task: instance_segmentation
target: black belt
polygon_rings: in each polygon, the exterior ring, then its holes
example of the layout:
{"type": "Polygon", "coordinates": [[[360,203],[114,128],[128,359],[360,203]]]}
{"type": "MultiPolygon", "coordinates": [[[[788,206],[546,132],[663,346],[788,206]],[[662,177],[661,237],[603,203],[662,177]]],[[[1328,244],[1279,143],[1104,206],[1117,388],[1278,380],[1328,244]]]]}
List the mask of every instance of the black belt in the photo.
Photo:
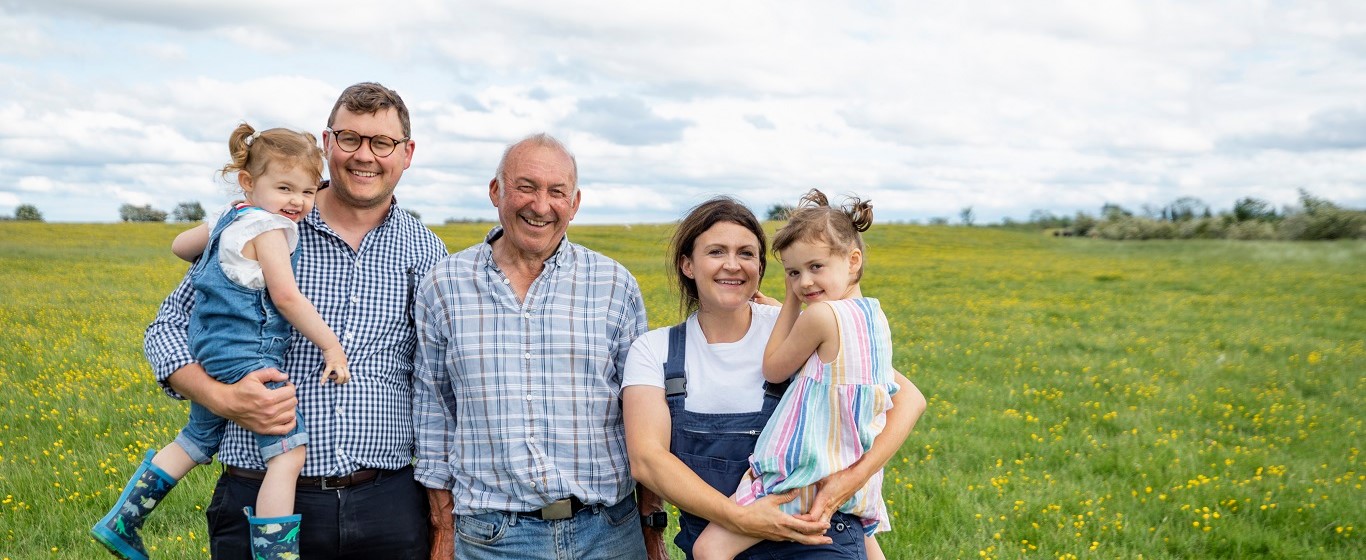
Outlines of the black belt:
{"type": "Polygon", "coordinates": [[[518,515],[530,517],[545,520],[558,520],[571,518],[574,515],[588,506],[576,497],[570,497],[570,498],[558,500],[540,509],[527,512],[519,512],[518,515]]]}
{"type": "MultiPolygon", "coordinates": [[[[341,489],[374,481],[381,473],[390,472],[377,469],[365,469],[355,471],[347,475],[335,477],[310,477],[300,476],[297,480],[297,486],[320,488],[326,490],[341,489]]],[[[266,471],[241,468],[225,465],[225,473],[230,476],[259,481],[265,479],[266,471]]]]}

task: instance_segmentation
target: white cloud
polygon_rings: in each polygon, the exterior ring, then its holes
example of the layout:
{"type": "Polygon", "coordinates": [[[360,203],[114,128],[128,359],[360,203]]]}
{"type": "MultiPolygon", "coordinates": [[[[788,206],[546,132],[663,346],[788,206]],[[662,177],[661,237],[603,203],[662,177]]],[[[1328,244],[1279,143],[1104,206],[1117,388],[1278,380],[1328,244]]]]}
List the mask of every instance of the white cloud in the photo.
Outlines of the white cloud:
{"type": "Polygon", "coordinates": [[[1059,214],[1097,210],[1102,203],[1163,205],[1180,196],[1198,196],[1219,210],[1243,195],[1292,204],[1301,188],[1348,206],[1366,206],[1366,108],[1358,100],[1366,82],[1366,6],[1358,2],[1069,1],[1027,5],[988,1],[846,4],[762,1],[661,4],[576,1],[551,5],[527,0],[490,4],[425,0],[380,8],[371,2],[225,2],[56,0],[32,4],[0,0],[0,70],[7,76],[0,111],[0,168],[19,181],[0,185],[0,203],[33,196],[50,220],[112,219],[122,200],[172,207],[179,197],[199,197],[206,203],[226,196],[211,177],[226,157],[225,137],[237,122],[320,131],[338,91],[350,83],[375,79],[402,92],[412,111],[417,155],[398,193],[427,220],[492,216],[485,187],[504,145],[530,132],[549,131],[565,140],[580,159],[587,221],[667,221],[711,194],[732,193],[756,208],[793,201],[811,186],[869,196],[888,219],[952,216],[973,205],[980,223],[1044,208],[1059,214]],[[23,191],[18,185],[50,184],[51,192],[23,191]]]}

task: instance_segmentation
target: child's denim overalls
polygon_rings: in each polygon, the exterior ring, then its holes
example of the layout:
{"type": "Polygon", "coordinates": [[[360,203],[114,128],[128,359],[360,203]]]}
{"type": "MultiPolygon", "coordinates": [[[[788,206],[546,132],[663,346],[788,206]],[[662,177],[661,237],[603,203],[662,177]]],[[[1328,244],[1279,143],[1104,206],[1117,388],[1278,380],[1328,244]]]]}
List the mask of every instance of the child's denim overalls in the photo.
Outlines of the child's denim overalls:
{"type": "MultiPolygon", "coordinates": [[[[686,322],[670,327],[668,358],[664,365],[666,397],[672,420],[670,451],[713,488],[728,496],[734,493],[745,471],[759,434],[776,408],[786,384],[778,386],[765,383],[764,403],[760,411],[745,413],[713,414],[691,412],[684,409],[686,393],[685,355],[686,322]]],[[[737,560],[793,558],[812,559],[866,558],[862,525],[856,517],[837,511],[826,534],[835,541],[832,545],[810,546],[785,542],[765,541],[737,556],[737,560]]],[[[690,560],[693,543],[708,523],[706,519],[680,511],[680,529],[674,541],[690,560]]]]}
{"type": "MultiPolygon", "coordinates": [[[[188,330],[191,353],[211,377],[223,383],[235,383],[249,373],[260,369],[283,367],[283,354],[291,337],[291,326],[272,303],[266,290],[245,288],[230,280],[223,272],[218,254],[221,234],[236,218],[247,212],[265,212],[255,206],[240,206],[226,212],[212,229],[207,247],[189,271],[195,294],[188,330]]],[[[200,464],[208,463],[219,448],[227,422],[199,404],[191,402],[189,421],[175,440],[190,456],[200,464]]],[[[296,428],[284,436],[255,436],[264,460],[308,442],[302,419],[296,412],[296,428]]],[[[291,256],[291,267],[297,267],[299,256],[297,248],[291,256]]]]}

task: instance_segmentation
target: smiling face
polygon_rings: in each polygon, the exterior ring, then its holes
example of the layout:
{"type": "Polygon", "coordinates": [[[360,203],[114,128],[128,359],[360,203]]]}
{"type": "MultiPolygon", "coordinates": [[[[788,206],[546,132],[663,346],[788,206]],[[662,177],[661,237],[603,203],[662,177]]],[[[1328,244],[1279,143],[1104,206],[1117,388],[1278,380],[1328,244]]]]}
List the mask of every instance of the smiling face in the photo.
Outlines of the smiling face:
{"type": "Polygon", "coordinates": [[[490,198],[498,213],[504,234],[496,243],[507,242],[511,255],[520,260],[539,263],[550,257],[556,250],[579,206],[581,195],[574,182],[573,163],[567,154],[548,145],[523,144],[513,148],[506,158],[501,185],[498,177],[490,183],[490,198]]]}
{"type": "Polygon", "coordinates": [[[680,273],[696,282],[700,310],[708,312],[732,310],[745,306],[758,290],[761,274],[760,256],[762,252],[759,240],[748,228],[732,222],[717,222],[695,239],[692,253],[680,260],[680,273]]]}
{"type": "MultiPolygon", "coordinates": [[[[414,150],[414,142],[410,140],[398,144],[393,152],[383,157],[375,156],[367,140],[354,152],[346,152],[339,146],[333,133],[323,132],[323,142],[331,180],[330,186],[336,199],[350,207],[366,209],[388,204],[403,173],[410,165],[414,150]]],[[[344,108],[339,108],[331,125],[332,130],[351,130],[363,136],[383,135],[395,139],[404,138],[403,128],[396,109],[389,108],[373,113],[354,113],[344,108]]]]}
{"type": "Polygon", "coordinates": [[[780,252],[783,264],[786,286],[790,293],[795,293],[803,303],[809,305],[816,302],[851,298],[860,296],[857,278],[862,256],[860,249],[852,248],[846,256],[832,250],[828,244],[816,241],[799,240],[792,243],[780,252]]]}
{"type": "Polygon", "coordinates": [[[244,171],[239,172],[238,180],[248,202],[269,212],[287,217],[297,223],[312,210],[316,193],[318,189],[319,177],[307,170],[305,166],[297,165],[287,167],[273,161],[274,165],[267,165],[264,173],[255,177],[244,171]]]}

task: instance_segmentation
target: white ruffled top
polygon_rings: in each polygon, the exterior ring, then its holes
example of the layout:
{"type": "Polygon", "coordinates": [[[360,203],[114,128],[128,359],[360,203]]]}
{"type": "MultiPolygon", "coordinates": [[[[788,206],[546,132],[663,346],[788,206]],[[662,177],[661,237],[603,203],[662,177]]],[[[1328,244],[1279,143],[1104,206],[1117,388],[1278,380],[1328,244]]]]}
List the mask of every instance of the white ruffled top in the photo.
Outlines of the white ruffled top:
{"type": "MultiPolygon", "coordinates": [[[[261,289],[265,287],[264,276],[258,261],[249,259],[242,255],[242,250],[246,243],[263,233],[277,229],[284,230],[291,255],[297,248],[299,235],[297,224],[284,216],[261,210],[245,211],[224,229],[220,237],[218,258],[225,275],[232,281],[240,286],[250,289],[261,289]]],[[[230,204],[215,211],[205,219],[211,231],[225,211],[232,211],[236,205],[230,204]]]]}

